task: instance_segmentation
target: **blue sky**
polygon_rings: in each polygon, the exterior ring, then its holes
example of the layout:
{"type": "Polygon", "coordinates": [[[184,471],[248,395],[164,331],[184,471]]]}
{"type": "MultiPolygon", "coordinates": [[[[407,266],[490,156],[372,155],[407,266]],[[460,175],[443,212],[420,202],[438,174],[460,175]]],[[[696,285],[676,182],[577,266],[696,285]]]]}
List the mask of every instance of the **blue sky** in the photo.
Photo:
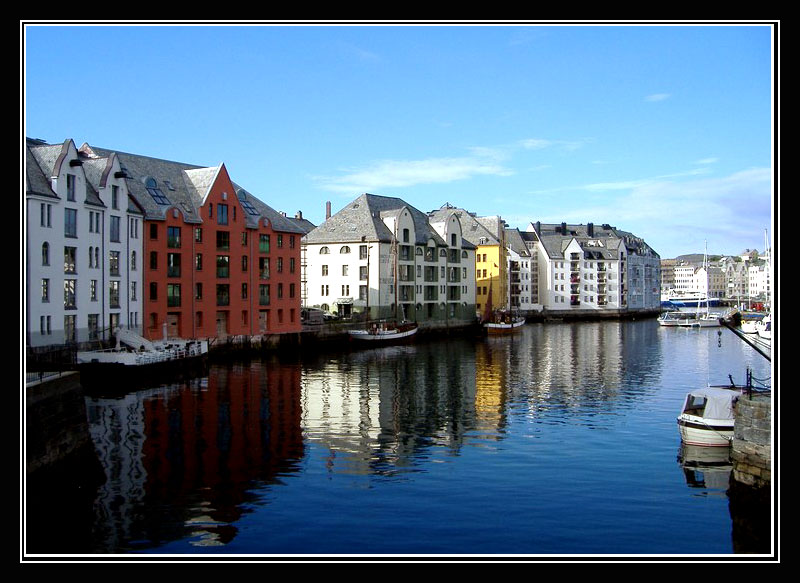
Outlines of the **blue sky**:
{"type": "Polygon", "coordinates": [[[22,133],[57,144],[70,137],[76,142],[200,165],[225,163],[233,179],[273,207],[292,215],[299,210],[316,225],[323,221],[326,200],[335,212],[363,192],[400,197],[425,212],[449,203],[483,215],[500,215],[513,227],[525,228],[529,222],[608,223],[641,236],[664,258],[697,252],[735,254],[746,248],[764,249],[765,229],[772,235],[774,154],[773,107],[777,104],[772,29],[768,24],[726,25],[355,25],[282,26],[274,25],[48,25],[32,22],[23,27],[22,133]]]}

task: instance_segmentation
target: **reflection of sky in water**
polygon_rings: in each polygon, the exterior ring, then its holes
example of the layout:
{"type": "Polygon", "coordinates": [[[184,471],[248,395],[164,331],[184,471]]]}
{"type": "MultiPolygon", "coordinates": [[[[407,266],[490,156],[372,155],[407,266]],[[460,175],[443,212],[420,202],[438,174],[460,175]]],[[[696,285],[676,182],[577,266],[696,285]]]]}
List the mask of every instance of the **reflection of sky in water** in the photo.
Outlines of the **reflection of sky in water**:
{"type": "Polygon", "coordinates": [[[232,368],[214,367],[202,385],[139,393],[122,401],[90,401],[93,434],[110,479],[98,497],[97,528],[114,545],[168,552],[319,553],[399,552],[534,553],[728,553],[731,546],[731,519],[725,500],[698,508],[697,492],[719,490],[713,469],[692,467],[686,474],[676,454],[680,441],[674,419],[686,390],[699,385],[727,382],[729,373],[742,382],[747,365],[761,378],[769,376],[769,363],[726,330],[663,330],[652,321],[530,325],[512,337],[421,342],[415,345],[309,357],[288,365],[271,360],[232,368]],[[696,524],[702,525],[685,532],[686,520],[696,524]]]}

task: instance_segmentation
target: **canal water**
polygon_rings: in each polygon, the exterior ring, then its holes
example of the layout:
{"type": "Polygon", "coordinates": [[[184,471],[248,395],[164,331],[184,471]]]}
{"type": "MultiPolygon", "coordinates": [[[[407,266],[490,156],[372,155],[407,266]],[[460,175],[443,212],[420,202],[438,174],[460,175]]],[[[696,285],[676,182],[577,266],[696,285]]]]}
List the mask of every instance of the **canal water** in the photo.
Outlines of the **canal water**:
{"type": "Polygon", "coordinates": [[[682,448],[675,419],[686,391],[706,384],[743,383],[748,367],[757,381],[771,382],[770,363],[726,329],[666,329],[651,319],[639,321],[529,324],[509,337],[427,339],[407,346],[321,352],[212,366],[207,377],[178,384],[155,386],[117,396],[86,398],[89,428],[105,479],[79,503],[49,503],[45,516],[28,506],[28,530],[37,542],[28,552],[145,555],[333,555],[606,556],[704,556],[770,552],[770,538],[753,546],[751,529],[734,514],[728,490],[731,467],[727,451],[682,448]]]}

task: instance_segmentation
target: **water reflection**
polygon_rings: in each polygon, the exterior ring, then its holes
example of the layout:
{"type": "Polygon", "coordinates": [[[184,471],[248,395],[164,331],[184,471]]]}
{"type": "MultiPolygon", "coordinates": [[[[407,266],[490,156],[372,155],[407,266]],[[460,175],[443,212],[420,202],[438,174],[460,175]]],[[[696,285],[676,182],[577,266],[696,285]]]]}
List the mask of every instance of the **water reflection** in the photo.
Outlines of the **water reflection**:
{"type": "Polygon", "coordinates": [[[216,367],[210,377],[181,384],[143,390],[118,398],[87,398],[87,411],[93,440],[108,480],[98,493],[95,507],[95,533],[99,552],[147,547],[191,535],[201,544],[226,543],[236,535],[234,525],[248,505],[258,501],[251,493],[254,483],[274,483],[283,475],[297,471],[297,463],[303,455],[299,399],[300,373],[298,367],[216,367]]]}
{"type": "MultiPolygon", "coordinates": [[[[93,516],[94,552],[120,552],[159,549],[173,541],[185,541],[189,552],[236,547],[240,552],[263,553],[289,532],[306,532],[319,517],[308,501],[292,505],[283,497],[324,496],[327,490],[316,481],[321,474],[331,481],[345,477],[364,485],[365,493],[348,491],[347,498],[325,499],[348,517],[335,533],[308,534],[291,548],[308,553],[336,538],[347,553],[361,550],[347,547],[348,535],[361,543],[379,541],[376,520],[360,519],[360,507],[386,495],[397,508],[419,508],[420,493],[408,494],[400,485],[412,483],[431,499],[449,495],[453,483],[424,481],[446,462],[453,472],[467,473],[474,482],[461,494],[463,506],[427,508],[425,524],[414,524],[421,545],[435,546],[436,524],[450,524],[460,532],[475,532],[468,523],[495,520],[500,507],[510,517],[493,536],[499,553],[526,545],[532,531],[549,525],[538,541],[553,535],[573,542],[555,552],[591,552],[598,539],[583,543],[575,533],[587,524],[583,512],[566,510],[563,500],[572,500],[578,510],[582,498],[596,513],[625,514],[636,495],[654,487],[654,473],[674,473],[676,434],[675,415],[685,385],[697,384],[699,372],[716,360],[742,365],[739,347],[726,345],[727,357],[707,335],[667,335],[653,322],[600,322],[596,323],[528,325],[518,335],[483,339],[455,338],[403,346],[276,358],[211,368],[208,377],[181,384],[144,389],[119,398],[87,398],[91,433],[108,480],[98,493],[93,516]],[[543,503],[519,508],[517,515],[538,517],[537,521],[514,522],[514,506],[526,504],[527,497],[508,499],[509,493],[527,490],[535,483],[543,503]],[[537,516],[551,508],[560,508],[558,516],[537,516]],[[245,523],[259,535],[242,536],[245,523]],[[604,497],[604,507],[597,508],[597,496],[604,497]],[[268,508],[270,525],[260,516],[268,508]]],[[[683,449],[678,456],[689,486],[716,489],[723,476],[683,449]]],[[[409,529],[404,513],[392,513],[379,521],[384,529],[409,529]]],[[[619,525],[620,532],[637,528],[619,525]]],[[[635,531],[623,534],[635,541],[635,531]]]]}
{"type": "Polygon", "coordinates": [[[683,470],[687,485],[691,488],[701,490],[704,494],[715,493],[719,495],[724,495],[728,488],[733,467],[730,457],[730,447],[706,447],[682,444],[678,456],[678,460],[683,470]]]}

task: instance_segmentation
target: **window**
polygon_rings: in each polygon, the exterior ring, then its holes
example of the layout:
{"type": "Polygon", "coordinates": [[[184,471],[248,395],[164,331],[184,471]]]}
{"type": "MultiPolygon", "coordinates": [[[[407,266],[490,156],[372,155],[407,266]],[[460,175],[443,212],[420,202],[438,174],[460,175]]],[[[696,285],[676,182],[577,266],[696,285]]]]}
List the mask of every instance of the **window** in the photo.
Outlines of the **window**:
{"type": "Polygon", "coordinates": [[[90,283],[90,301],[97,301],[97,280],[91,280],[90,283]]]}
{"type": "Polygon", "coordinates": [[[201,253],[197,253],[195,257],[195,267],[196,271],[202,271],[203,265],[203,256],[201,253]]]}
{"type": "Polygon", "coordinates": [[[216,257],[216,276],[220,278],[229,278],[229,266],[230,260],[229,256],[223,256],[221,255],[216,257]]]}
{"type": "Polygon", "coordinates": [[[276,261],[276,269],[278,273],[282,273],[283,271],[283,257],[278,257],[276,261]]]}
{"type": "Polygon", "coordinates": [[[137,256],[136,251],[132,251],[131,254],[130,262],[130,266],[132,271],[136,271],[137,267],[137,256]]]}
{"type": "Polygon", "coordinates": [[[74,247],[64,247],[64,273],[72,274],[76,273],[76,259],[77,249],[74,247]]]}
{"type": "Polygon", "coordinates": [[[65,211],[65,215],[64,230],[65,236],[70,237],[77,237],[77,210],[66,208],[65,211]]]}
{"type": "Polygon", "coordinates": [[[111,198],[112,205],[112,209],[118,209],[119,207],[118,194],[119,196],[119,187],[116,185],[112,185],[111,198]]]}
{"type": "Polygon", "coordinates": [[[277,295],[278,299],[282,299],[283,297],[283,283],[278,283],[277,288],[277,295]]]}
{"type": "Polygon", "coordinates": [[[347,265],[342,265],[342,276],[348,276],[349,268],[349,266],[347,265]]]}
{"type": "Polygon", "coordinates": [[[51,211],[52,205],[44,203],[40,203],[40,226],[45,227],[51,227],[51,211]]]}
{"type": "Polygon", "coordinates": [[[98,338],[99,324],[99,314],[88,314],[88,320],[87,325],[89,333],[89,338],[94,339],[98,338]]]}
{"type": "Polygon", "coordinates": [[[216,284],[216,306],[226,306],[230,304],[230,293],[228,284],[216,284]]]}
{"type": "Polygon", "coordinates": [[[75,175],[68,174],[66,175],[67,183],[67,201],[75,201],[76,179],[75,175]]]}
{"type": "Polygon", "coordinates": [[[64,315],[64,337],[66,341],[70,342],[74,342],[76,338],[76,315],[64,315]]]}
{"type": "Polygon", "coordinates": [[[216,231],[216,248],[219,250],[228,250],[230,247],[230,233],[226,231],[216,231]]]}
{"type": "Polygon", "coordinates": [[[222,225],[228,225],[228,204],[218,204],[217,220],[217,224],[222,225]]]}
{"type": "Polygon", "coordinates": [[[167,307],[181,307],[181,284],[168,283],[167,286],[167,307]]]}
{"type": "Polygon", "coordinates": [[[259,234],[259,252],[264,253],[269,253],[270,249],[270,234],[259,234]]]}
{"type": "Polygon", "coordinates": [[[359,299],[363,301],[367,300],[367,286],[365,285],[360,285],[359,288],[359,299]]]}
{"type": "Polygon", "coordinates": [[[359,259],[367,259],[368,248],[367,245],[360,245],[359,248],[359,259]]]}
{"type": "Polygon", "coordinates": [[[259,284],[259,305],[270,305],[270,284],[259,284]]]}
{"type": "Polygon", "coordinates": [[[180,227],[167,227],[167,246],[170,248],[181,248],[181,231],[180,227]]]}
{"type": "Polygon", "coordinates": [[[181,277],[181,253],[167,253],[167,277],[181,277]]]}
{"type": "Polygon", "coordinates": [[[199,282],[195,284],[195,299],[198,300],[202,300],[203,294],[203,289],[202,284],[203,283],[199,282]]]}
{"type": "Polygon", "coordinates": [[[157,283],[155,282],[150,282],[149,287],[149,298],[152,302],[153,301],[157,300],[158,296],[157,289],[157,283]]]}
{"type": "Polygon", "coordinates": [[[290,273],[295,273],[295,258],[290,258],[290,273]]]}
{"type": "Polygon", "coordinates": [[[278,234],[277,237],[277,247],[279,248],[283,248],[283,236],[282,234],[278,234]]]}
{"type": "Polygon", "coordinates": [[[247,299],[248,295],[248,290],[247,283],[242,283],[241,286],[241,298],[243,299],[247,299]]]}
{"type": "Polygon", "coordinates": [[[110,240],[114,242],[120,242],[120,216],[110,216],[110,240]]]}
{"type": "Polygon", "coordinates": [[[150,226],[150,239],[153,240],[157,240],[158,238],[158,225],[155,223],[151,223],[150,226]]]}
{"type": "Polygon", "coordinates": [[[76,280],[72,279],[67,279],[69,280],[64,280],[64,309],[76,309],[76,280]]]}
{"type": "Polygon", "coordinates": [[[290,283],[289,286],[289,297],[291,298],[295,298],[296,288],[294,283],[290,283]]]}
{"type": "Polygon", "coordinates": [[[410,234],[409,229],[405,228],[407,229],[403,229],[403,242],[409,242],[409,236],[410,234]]]}
{"type": "Polygon", "coordinates": [[[151,251],[149,255],[149,266],[151,270],[156,270],[158,267],[157,263],[158,253],[155,251],[151,251]]]}
{"type": "Polygon", "coordinates": [[[202,242],[202,232],[203,232],[201,227],[195,227],[194,232],[194,236],[195,242],[202,242]]]}
{"type": "Polygon", "coordinates": [[[120,252],[116,251],[109,251],[109,264],[110,274],[114,276],[120,276],[120,252]]]}
{"type": "Polygon", "coordinates": [[[109,282],[109,296],[110,306],[113,308],[120,308],[120,288],[119,286],[120,282],[115,280],[109,282]]]}
{"type": "Polygon", "coordinates": [[[329,249],[327,246],[323,246],[322,248],[321,246],[319,253],[322,254],[329,254],[329,249]]]}
{"type": "Polygon", "coordinates": [[[41,279],[41,301],[45,303],[49,302],[50,298],[49,285],[49,279],[41,279]]]}
{"type": "Polygon", "coordinates": [[[289,245],[290,249],[294,249],[295,247],[295,236],[293,235],[291,235],[289,241],[289,245]]]}
{"type": "Polygon", "coordinates": [[[350,247],[348,246],[342,246],[340,249],[340,254],[346,254],[350,253],[350,247]]]}
{"type": "Polygon", "coordinates": [[[44,242],[42,245],[42,266],[46,266],[50,265],[50,248],[48,242],[44,242]]]}
{"type": "Polygon", "coordinates": [[[323,265],[321,266],[322,272],[322,276],[328,276],[329,270],[328,265],[323,265]]]}
{"type": "Polygon", "coordinates": [[[270,279],[270,258],[259,257],[259,275],[260,279],[270,279]]]}

